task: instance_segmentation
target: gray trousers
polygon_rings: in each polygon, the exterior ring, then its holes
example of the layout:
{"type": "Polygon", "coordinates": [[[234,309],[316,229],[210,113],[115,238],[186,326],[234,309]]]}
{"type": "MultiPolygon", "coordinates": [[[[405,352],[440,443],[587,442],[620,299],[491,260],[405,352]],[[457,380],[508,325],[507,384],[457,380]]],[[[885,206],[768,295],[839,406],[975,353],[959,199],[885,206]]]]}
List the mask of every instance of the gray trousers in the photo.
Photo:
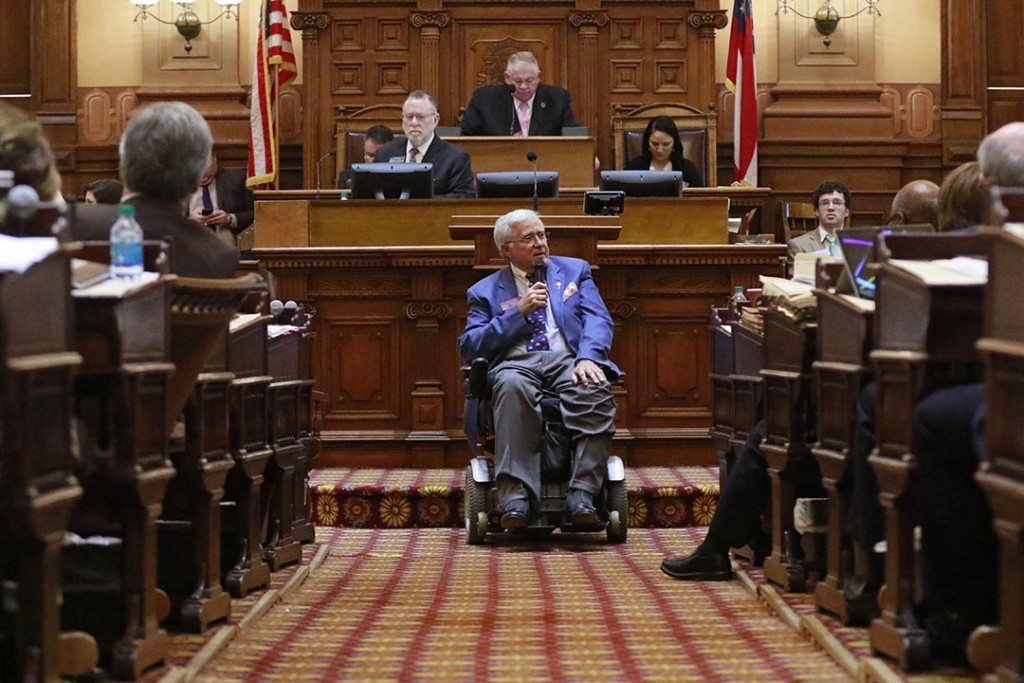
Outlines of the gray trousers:
{"type": "Polygon", "coordinates": [[[539,498],[541,482],[541,449],[545,438],[540,403],[544,396],[559,396],[563,421],[572,436],[574,461],[570,486],[597,495],[603,486],[614,428],[615,402],[609,383],[573,384],[572,373],[576,358],[566,352],[542,351],[501,362],[491,370],[493,380],[492,401],[495,429],[495,465],[498,502],[502,509],[508,501],[515,499],[539,498]]]}

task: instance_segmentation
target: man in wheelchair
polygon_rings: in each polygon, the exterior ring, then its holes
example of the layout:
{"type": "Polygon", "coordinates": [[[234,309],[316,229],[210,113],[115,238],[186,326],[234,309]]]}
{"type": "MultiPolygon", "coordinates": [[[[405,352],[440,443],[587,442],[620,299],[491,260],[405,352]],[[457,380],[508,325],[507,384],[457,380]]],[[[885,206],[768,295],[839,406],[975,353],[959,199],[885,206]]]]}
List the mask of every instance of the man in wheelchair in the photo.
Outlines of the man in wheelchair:
{"type": "Polygon", "coordinates": [[[462,358],[468,363],[481,357],[488,362],[494,420],[494,480],[502,527],[509,532],[525,529],[541,495],[542,446],[545,438],[540,399],[551,395],[559,397],[562,421],[572,440],[572,468],[564,510],[573,527],[602,529],[603,523],[597,507],[608,465],[616,411],[611,385],[621,373],[608,356],[613,334],[613,322],[593,280],[589,264],[584,260],[550,255],[543,223],[535,212],[521,208],[497,219],[493,240],[510,265],[477,282],[468,292],[469,311],[466,326],[459,340],[462,358]]]}

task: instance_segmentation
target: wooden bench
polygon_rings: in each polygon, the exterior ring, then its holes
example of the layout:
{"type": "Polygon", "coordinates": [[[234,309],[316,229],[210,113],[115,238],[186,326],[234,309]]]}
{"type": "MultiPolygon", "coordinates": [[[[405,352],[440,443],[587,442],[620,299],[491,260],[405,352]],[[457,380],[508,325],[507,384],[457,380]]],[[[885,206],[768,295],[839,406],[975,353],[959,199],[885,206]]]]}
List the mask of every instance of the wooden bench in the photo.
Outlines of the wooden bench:
{"type": "Polygon", "coordinates": [[[735,367],[735,361],[732,326],[728,316],[728,309],[712,307],[709,325],[712,358],[710,378],[712,387],[712,423],[710,434],[719,464],[719,476],[720,488],[724,488],[736,454],[731,443],[735,435],[734,420],[734,391],[732,379],[735,367]]]}

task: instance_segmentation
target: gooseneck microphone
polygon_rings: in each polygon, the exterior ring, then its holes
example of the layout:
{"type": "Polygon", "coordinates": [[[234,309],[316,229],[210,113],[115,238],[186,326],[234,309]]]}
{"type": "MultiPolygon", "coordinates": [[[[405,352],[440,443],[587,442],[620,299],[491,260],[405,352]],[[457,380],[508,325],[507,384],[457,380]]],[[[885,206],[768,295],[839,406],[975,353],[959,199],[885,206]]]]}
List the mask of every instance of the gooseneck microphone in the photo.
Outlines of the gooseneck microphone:
{"type": "Polygon", "coordinates": [[[318,159],[316,166],[317,166],[316,174],[317,176],[316,193],[315,197],[319,199],[321,192],[321,166],[323,161],[328,158],[336,157],[337,153],[337,150],[331,150],[318,159]]]}
{"type": "Polygon", "coordinates": [[[536,164],[538,156],[536,152],[532,151],[528,151],[526,155],[527,160],[533,163],[533,204],[532,208],[535,213],[538,212],[539,201],[538,188],[538,181],[537,164],[536,164]]]}

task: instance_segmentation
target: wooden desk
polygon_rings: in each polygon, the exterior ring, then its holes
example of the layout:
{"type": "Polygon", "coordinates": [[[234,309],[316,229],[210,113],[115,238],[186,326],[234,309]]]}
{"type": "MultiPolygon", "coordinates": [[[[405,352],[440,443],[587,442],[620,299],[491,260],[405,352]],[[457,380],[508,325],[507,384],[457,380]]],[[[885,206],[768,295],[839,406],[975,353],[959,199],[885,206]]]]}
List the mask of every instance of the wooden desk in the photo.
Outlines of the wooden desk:
{"type": "Polygon", "coordinates": [[[719,464],[720,487],[724,487],[735,458],[735,454],[731,441],[736,433],[733,425],[734,397],[734,390],[731,378],[735,367],[732,326],[728,321],[729,309],[712,307],[710,321],[708,325],[711,349],[711,372],[709,377],[712,387],[712,422],[710,434],[719,464]]]}
{"type": "Polygon", "coordinates": [[[836,614],[844,625],[850,623],[850,617],[843,591],[846,581],[854,575],[851,542],[845,530],[850,491],[845,483],[848,475],[848,462],[856,421],[856,404],[869,372],[868,354],[871,348],[874,302],[818,290],[818,352],[813,366],[816,375],[818,440],[811,449],[822,473],[822,482],[828,494],[828,547],[825,579],[815,585],[815,603],[818,608],[836,614]]]}
{"type": "Polygon", "coordinates": [[[764,383],[765,438],[761,446],[766,458],[772,486],[771,504],[772,514],[772,554],[764,561],[765,578],[783,587],[786,592],[802,592],[821,572],[820,558],[798,559],[792,546],[796,539],[793,521],[793,512],[799,484],[811,467],[816,471],[816,464],[811,457],[807,436],[813,432],[814,410],[812,365],[816,350],[817,319],[797,320],[769,307],[765,312],[764,367],[760,373],[764,383]]]}
{"type": "Polygon", "coordinates": [[[594,137],[552,136],[514,137],[462,136],[447,139],[452,143],[465,149],[471,156],[472,168],[475,173],[506,171],[532,171],[535,165],[525,157],[531,151],[537,154],[536,167],[538,171],[558,171],[560,188],[589,188],[595,184],[594,160],[596,153],[594,137]]]}
{"type": "MultiPolygon", "coordinates": [[[[499,215],[518,208],[528,208],[532,201],[520,199],[443,199],[396,201],[356,200],[310,200],[286,193],[262,194],[256,204],[256,248],[305,247],[370,247],[450,244],[448,229],[453,215],[499,215]]],[[[728,195],[719,194],[679,198],[627,198],[625,210],[620,217],[622,229],[619,241],[628,244],[682,244],[725,245],[728,241],[727,225],[728,195]]],[[[540,200],[539,209],[542,215],[583,216],[583,197],[560,197],[540,200]]]]}
{"type": "MultiPolygon", "coordinates": [[[[12,616],[5,604],[5,619],[18,633],[8,641],[17,652],[4,652],[6,663],[2,676],[11,680],[54,681],[61,679],[61,548],[71,508],[83,493],[74,475],[71,445],[72,374],[83,360],[73,349],[71,333],[72,314],[68,254],[59,250],[21,273],[0,272],[0,375],[3,379],[0,446],[0,539],[5,557],[0,566],[0,577],[5,583],[5,599],[16,599],[16,611],[12,616]],[[8,581],[15,586],[16,595],[7,597],[8,581]]],[[[95,642],[88,638],[86,644],[92,652],[93,667],[97,658],[95,642]]]]}
{"type": "MultiPolygon", "coordinates": [[[[1024,257],[1024,237],[1004,232],[995,239],[990,255],[990,277],[985,299],[985,333],[977,343],[986,367],[986,458],[975,477],[987,494],[992,511],[994,528],[1000,543],[1000,620],[997,633],[998,651],[995,673],[998,681],[1018,681],[1024,673],[1024,543],[1024,426],[1020,416],[1020,399],[1024,392],[1024,327],[1019,311],[1018,299],[1024,273],[1020,266],[1024,257]]],[[[967,648],[970,656],[973,643],[967,648]]]]}
{"type": "MultiPolygon", "coordinates": [[[[918,401],[935,389],[954,384],[980,381],[981,362],[973,344],[981,336],[983,285],[929,285],[908,272],[888,263],[881,265],[877,280],[874,350],[870,353],[878,383],[878,398],[876,406],[876,447],[869,459],[878,480],[880,501],[885,509],[887,551],[885,561],[885,585],[879,596],[882,617],[873,620],[869,632],[872,649],[895,659],[906,672],[927,667],[929,657],[927,633],[915,622],[912,609],[917,597],[914,540],[916,493],[916,469],[911,448],[911,427],[913,411],[918,401]]],[[[922,244],[929,243],[929,255],[938,257],[934,246],[942,242],[941,236],[929,236],[922,244]]]]}

